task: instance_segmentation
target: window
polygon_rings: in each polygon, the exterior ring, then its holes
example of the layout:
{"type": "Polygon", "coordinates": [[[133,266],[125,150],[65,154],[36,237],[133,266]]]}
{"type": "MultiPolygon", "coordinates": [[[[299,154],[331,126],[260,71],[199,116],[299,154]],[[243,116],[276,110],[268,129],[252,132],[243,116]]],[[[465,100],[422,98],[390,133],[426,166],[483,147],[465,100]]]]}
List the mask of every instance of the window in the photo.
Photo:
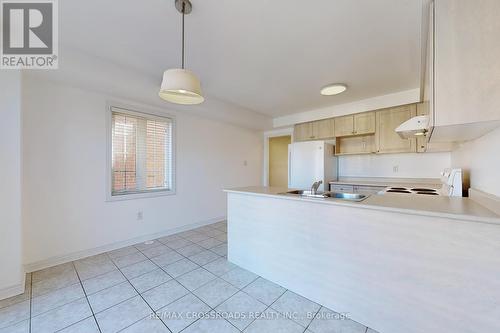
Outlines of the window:
{"type": "Polygon", "coordinates": [[[149,193],[165,194],[174,193],[173,174],[173,118],[137,112],[111,106],[111,154],[109,163],[111,164],[111,196],[116,197],[134,194],[138,196],[149,193]]]}

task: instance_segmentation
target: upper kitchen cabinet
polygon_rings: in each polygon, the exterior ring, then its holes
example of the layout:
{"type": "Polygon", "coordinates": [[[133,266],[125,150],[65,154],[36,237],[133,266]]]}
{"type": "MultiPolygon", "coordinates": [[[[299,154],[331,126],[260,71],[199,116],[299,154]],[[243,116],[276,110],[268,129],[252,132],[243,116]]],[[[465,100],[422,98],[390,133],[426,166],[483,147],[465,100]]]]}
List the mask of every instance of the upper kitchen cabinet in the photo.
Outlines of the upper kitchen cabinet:
{"type": "Polygon", "coordinates": [[[357,135],[362,135],[375,133],[376,128],[375,117],[375,112],[368,112],[366,113],[362,113],[346,116],[335,118],[334,122],[335,134],[337,137],[357,135]]]}
{"type": "Polygon", "coordinates": [[[356,114],[354,116],[354,134],[359,135],[370,134],[375,133],[376,129],[376,119],[375,112],[368,112],[364,113],[356,114]]]}
{"type": "Polygon", "coordinates": [[[376,122],[377,126],[376,137],[376,141],[377,153],[399,153],[416,152],[416,138],[406,139],[401,139],[394,129],[400,125],[400,124],[413,117],[416,116],[416,104],[411,105],[407,105],[385,109],[376,112],[376,122]]]}
{"type": "Polygon", "coordinates": [[[352,115],[348,116],[338,117],[334,119],[334,123],[335,133],[337,137],[345,136],[349,136],[354,134],[354,117],[352,115]]]}
{"type": "Polygon", "coordinates": [[[324,119],[326,120],[321,120],[312,122],[312,131],[314,139],[329,139],[334,137],[335,136],[334,129],[334,120],[332,119],[324,119]]]}
{"type": "Polygon", "coordinates": [[[296,124],[294,127],[294,141],[303,141],[312,140],[313,138],[312,129],[312,125],[309,121],[308,123],[304,123],[296,124]]]}
{"type": "MultiPolygon", "coordinates": [[[[430,141],[435,138],[461,141],[475,138],[500,125],[500,87],[500,45],[499,41],[500,31],[500,0],[483,0],[479,1],[463,0],[440,0],[434,2],[434,10],[431,14],[434,18],[428,43],[428,48],[432,50],[433,45],[433,59],[427,62],[428,71],[430,76],[427,81],[433,79],[434,88],[431,92],[433,101],[433,125],[435,129],[430,141]]],[[[426,88],[433,87],[428,83],[426,88]]]]}
{"type": "Polygon", "coordinates": [[[334,137],[334,132],[333,119],[327,119],[305,123],[297,124],[294,127],[294,141],[306,141],[311,140],[330,139],[334,137]]]}

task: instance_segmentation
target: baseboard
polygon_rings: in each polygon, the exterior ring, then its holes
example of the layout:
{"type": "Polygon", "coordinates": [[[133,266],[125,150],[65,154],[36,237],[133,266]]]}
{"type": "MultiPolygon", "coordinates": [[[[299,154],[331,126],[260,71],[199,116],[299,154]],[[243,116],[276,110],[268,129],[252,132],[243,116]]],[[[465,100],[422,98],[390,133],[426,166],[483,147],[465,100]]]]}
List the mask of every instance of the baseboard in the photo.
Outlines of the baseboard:
{"type": "Polygon", "coordinates": [[[167,236],[181,232],[193,229],[225,220],[225,215],[207,220],[183,226],[170,229],[160,232],[113,243],[94,248],[71,253],[66,255],[53,257],[43,260],[27,264],[24,267],[26,272],[32,272],[36,271],[57,265],[81,259],[87,257],[103,253],[142,242],[167,236]]]}
{"type": "Polygon", "coordinates": [[[476,189],[470,188],[469,191],[469,196],[472,200],[494,212],[499,215],[500,215],[500,197],[494,195],[486,192],[481,191],[476,189]]]}

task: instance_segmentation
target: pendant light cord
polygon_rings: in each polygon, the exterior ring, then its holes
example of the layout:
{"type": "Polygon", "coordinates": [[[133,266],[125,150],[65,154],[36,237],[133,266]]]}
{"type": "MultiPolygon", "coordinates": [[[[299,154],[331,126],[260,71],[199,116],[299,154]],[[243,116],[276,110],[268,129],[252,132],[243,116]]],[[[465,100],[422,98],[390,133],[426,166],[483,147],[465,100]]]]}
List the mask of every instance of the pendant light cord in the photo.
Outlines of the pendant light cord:
{"type": "Polygon", "coordinates": [[[184,69],[184,42],[184,26],[185,8],[185,4],[183,1],[182,6],[182,69],[184,69]]]}

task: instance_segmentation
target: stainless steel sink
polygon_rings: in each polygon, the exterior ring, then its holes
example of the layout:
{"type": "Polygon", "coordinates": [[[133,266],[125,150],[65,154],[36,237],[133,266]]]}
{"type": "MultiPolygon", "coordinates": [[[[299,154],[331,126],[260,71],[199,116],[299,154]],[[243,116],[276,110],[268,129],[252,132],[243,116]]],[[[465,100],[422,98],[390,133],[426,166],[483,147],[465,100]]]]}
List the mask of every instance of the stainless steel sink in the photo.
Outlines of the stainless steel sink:
{"type": "Polygon", "coordinates": [[[365,199],[368,195],[356,193],[351,193],[333,192],[329,192],[325,193],[327,197],[332,198],[345,200],[354,201],[361,201],[365,199]]]}
{"type": "Polygon", "coordinates": [[[328,195],[324,192],[319,192],[313,193],[312,191],[308,190],[293,190],[295,191],[290,191],[285,194],[289,194],[302,196],[309,197],[326,198],[327,196],[328,195]]]}
{"type": "Polygon", "coordinates": [[[314,193],[308,190],[292,190],[294,191],[289,191],[285,193],[279,193],[285,195],[295,195],[305,197],[315,198],[332,199],[337,199],[349,201],[361,201],[367,198],[368,195],[356,193],[329,192],[318,192],[314,193]]]}

